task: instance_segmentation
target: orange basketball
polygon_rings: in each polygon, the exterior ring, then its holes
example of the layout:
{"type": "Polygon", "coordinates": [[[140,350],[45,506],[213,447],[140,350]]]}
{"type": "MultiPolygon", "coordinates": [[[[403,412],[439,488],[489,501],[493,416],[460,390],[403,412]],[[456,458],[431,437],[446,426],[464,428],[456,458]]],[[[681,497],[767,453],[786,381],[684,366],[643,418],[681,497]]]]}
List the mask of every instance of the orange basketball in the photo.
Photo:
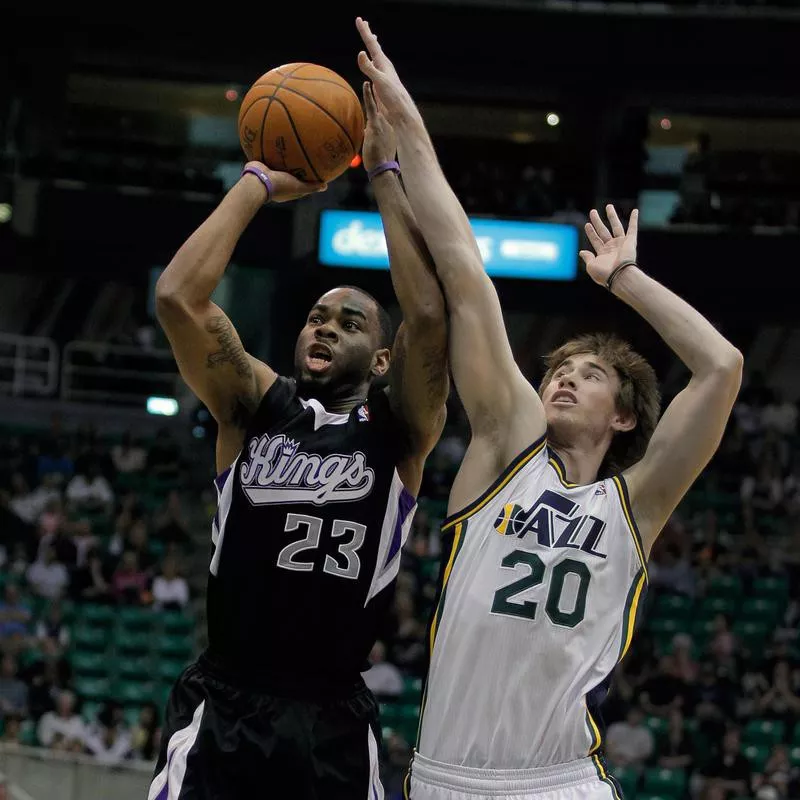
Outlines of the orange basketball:
{"type": "Polygon", "coordinates": [[[248,160],[260,161],[272,169],[288,172],[305,181],[330,181],[342,174],[361,147],[364,130],[364,117],[359,99],[348,83],[336,73],[324,67],[308,63],[291,63],[271,70],[258,79],[244,97],[238,117],[238,127],[241,145],[248,160]]]}

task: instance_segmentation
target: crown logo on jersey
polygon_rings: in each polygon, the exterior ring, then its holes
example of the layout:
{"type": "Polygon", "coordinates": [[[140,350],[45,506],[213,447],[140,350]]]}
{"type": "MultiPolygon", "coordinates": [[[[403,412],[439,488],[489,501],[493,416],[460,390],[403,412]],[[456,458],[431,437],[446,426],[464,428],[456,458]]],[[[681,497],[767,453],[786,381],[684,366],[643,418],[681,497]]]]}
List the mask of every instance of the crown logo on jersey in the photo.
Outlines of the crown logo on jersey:
{"type": "Polygon", "coordinates": [[[358,408],[357,415],[360,422],[369,422],[370,418],[369,410],[367,405],[363,405],[358,408]]]}
{"type": "Polygon", "coordinates": [[[366,455],[360,451],[350,454],[331,454],[324,457],[316,453],[307,453],[299,449],[298,443],[282,434],[272,437],[266,434],[251,439],[248,446],[249,460],[242,463],[239,472],[242,489],[253,505],[306,502],[320,505],[330,502],[353,501],[369,496],[374,484],[374,471],[366,465],[366,455]]]}

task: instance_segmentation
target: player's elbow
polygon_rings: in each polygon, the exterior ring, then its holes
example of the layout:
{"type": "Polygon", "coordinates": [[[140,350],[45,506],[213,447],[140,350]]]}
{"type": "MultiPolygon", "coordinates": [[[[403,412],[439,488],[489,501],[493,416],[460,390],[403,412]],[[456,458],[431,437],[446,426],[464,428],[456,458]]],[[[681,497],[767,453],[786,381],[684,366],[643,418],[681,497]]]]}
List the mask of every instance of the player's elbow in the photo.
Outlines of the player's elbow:
{"type": "Polygon", "coordinates": [[[732,344],[717,356],[715,366],[715,371],[719,377],[738,391],[742,381],[744,358],[740,350],[734,346],[732,344]]]}

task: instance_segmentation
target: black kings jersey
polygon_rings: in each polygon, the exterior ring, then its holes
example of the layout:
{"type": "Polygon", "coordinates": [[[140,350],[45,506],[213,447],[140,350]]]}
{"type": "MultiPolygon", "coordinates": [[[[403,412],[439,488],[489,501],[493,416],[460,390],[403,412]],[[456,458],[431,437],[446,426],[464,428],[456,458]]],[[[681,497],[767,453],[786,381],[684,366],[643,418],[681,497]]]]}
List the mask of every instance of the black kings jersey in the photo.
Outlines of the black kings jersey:
{"type": "Polygon", "coordinates": [[[417,503],[400,481],[396,468],[403,446],[384,391],[374,390],[366,402],[346,414],[328,413],[318,400],[298,398],[294,381],[279,377],[264,397],[247,430],[242,450],[230,467],[217,477],[218,506],[212,529],[213,552],[207,593],[210,658],[245,683],[273,689],[316,690],[351,685],[363,668],[392,597],[402,549],[417,503]]]}

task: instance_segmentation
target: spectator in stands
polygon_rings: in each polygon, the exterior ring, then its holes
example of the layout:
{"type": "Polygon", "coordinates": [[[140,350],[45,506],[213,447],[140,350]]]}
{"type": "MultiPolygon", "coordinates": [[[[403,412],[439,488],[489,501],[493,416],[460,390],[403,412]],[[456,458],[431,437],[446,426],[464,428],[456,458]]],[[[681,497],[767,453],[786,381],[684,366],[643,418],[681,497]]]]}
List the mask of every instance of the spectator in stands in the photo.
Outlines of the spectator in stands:
{"type": "Polygon", "coordinates": [[[69,575],[65,566],[56,560],[56,550],[51,544],[45,548],[43,557],[31,564],[27,572],[27,580],[34,594],[51,600],[61,597],[64,593],[69,583],[69,575]]]}
{"type": "Polygon", "coordinates": [[[98,763],[109,765],[119,764],[131,755],[131,735],[118,720],[102,712],[98,720],[99,724],[86,733],[85,746],[87,752],[95,757],[98,763]]]}
{"type": "Polygon", "coordinates": [[[19,644],[30,634],[30,625],[32,617],[31,609],[20,598],[19,587],[14,583],[7,583],[4,600],[0,605],[0,638],[6,647],[12,642],[19,644]]]}
{"type": "Polygon", "coordinates": [[[160,730],[158,715],[158,709],[155,703],[148,702],[141,708],[138,720],[131,733],[131,744],[134,757],[148,761],[152,761],[157,757],[160,744],[160,730]]]}
{"type": "Polygon", "coordinates": [[[86,734],[84,722],[79,714],[75,713],[75,695],[70,691],[64,690],[59,692],[56,698],[56,710],[44,713],[39,721],[37,728],[38,741],[45,747],[56,750],[79,752],[84,752],[86,734]]]}
{"type": "Polygon", "coordinates": [[[146,464],[148,474],[163,479],[173,479],[178,477],[180,462],[178,448],[168,429],[163,428],[158,431],[157,437],[151,447],[147,457],[146,464]]]}
{"type": "Polygon", "coordinates": [[[28,705],[28,687],[17,676],[17,663],[15,658],[6,652],[0,662],[0,711],[3,715],[16,714],[23,717],[27,715],[28,705]]]}
{"type": "Polygon", "coordinates": [[[23,582],[29,565],[29,559],[26,546],[23,542],[17,542],[14,546],[7,565],[7,573],[12,580],[16,581],[23,582]]]}
{"type": "Polygon", "coordinates": [[[133,521],[128,531],[124,547],[127,550],[131,550],[136,553],[141,570],[151,575],[156,565],[156,558],[153,554],[150,547],[148,528],[148,523],[144,516],[133,521]]]}
{"type": "Polygon", "coordinates": [[[113,594],[119,603],[131,605],[140,605],[148,602],[146,592],[148,580],[146,573],[140,569],[137,553],[131,550],[125,550],[122,555],[121,561],[112,577],[113,594]]]}
{"type": "Polygon", "coordinates": [[[69,451],[69,443],[63,436],[57,439],[51,438],[44,440],[41,452],[37,459],[37,476],[40,481],[47,475],[53,476],[56,483],[63,486],[73,475],[75,466],[69,451]]]}
{"type": "Polygon", "coordinates": [[[59,530],[67,521],[61,496],[49,500],[38,520],[38,532],[40,537],[55,535],[59,530]]]}
{"type": "Polygon", "coordinates": [[[395,698],[402,694],[404,686],[401,672],[395,665],[386,661],[386,645],[381,641],[376,641],[372,648],[369,658],[371,667],[362,674],[365,682],[369,689],[378,697],[395,698]]]}
{"type": "Polygon", "coordinates": [[[663,655],[660,660],[658,672],[649,679],[642,685],[639,699],[642,709],[649,715],[668,717],[673,710],[683,708],[685,702],[686,686],[678,676],[674,657],[670,655],[663,655]]]}
{"type": "Polygon", "coordinates": [[[183,610],[189,603],[189,588],[185,579],[178,575],[176,558],[167,556],[162,563],[161,573],[153,580],[152,593],[155,608],[169,610],[183,610]]]}
{"type": "Polygon", "coordinates": [[[684,717],[680,710],[674,709],[669,713],[667,733],[659,748],[657,762],[659,767],[667,769],[686,769],[690,767],[693,760],[694,748],[686,732],[684,717]]]}
{"type": "Polygon", "coordinates": [[[382,766],[381,779],[387,800],[395,800],[403,797],[403,788],[408,770],[408,766],[412,753],[411,748],[397,732],[391,731],[384,738],[384,745],[386,757],[382,766]]]}
{"type": "Polygon", "coordinates": [[[112,447],[111,452],[112,461],[117,472],[124,474],[138,473],[144,470],[146,463],[147,453],[145,449],[134,440],[130,431],[126,431],[122,436],[120,442],[112,447]]]}
{"type": "Polygon", "coordinates": [[[773,750],[763,769],[761,775],[756,775],[753,779],[753,784],[757,792],[756,796],[760,797],[767,794],[763,790],[770,787],[775,790],[773,796],[781,798],[789,797],[789,786],[792,770],[788,748],[782,744],[778,744],[773,750]]]}
{"type": "Polygon", "coordinates": [[[179,492],[171,490],[164,503],[156,513],[155,522],[156,537],[162,541],[183,544],[189,542],[188,526],[185,520],[179,492]]]}
{"type": "Polygon", "coordinates": [[[744,796],[749,794],[750,790],[752,771],[750,763],[746,757],[741,754],[741,738],[739,729],[731,726],[725,733],[720,752],[714,757],[702,768],[701,773],[709,783],[729,793],[731,797],[744,796]]]}
{"type": "Polygon", "coordinates": [[[736,645],[736,639],[730,628],[730,619],[726,614],[718,613],[713,619],[712,637],[709,643],[709,653],[716,659],[721,662],[731,658],[733,656],[736,645]]]}
{"type": "Polygon", "coordinates": [[[98,464],[94,459],[87,463],[85,472],[77,473],[67,487],[66,494],[68,501],[74,510],[110,514],[113,505],[114,495],[108,481],[100,472],[98,464]]]}
{"type": "Polygon", "coordinates": [[[112,602],[113,598],[112,586],[109,581],[103,565],[103,561],[99,551],[95,549],[89,552],[86,565],[80,568],[74,573],[72,585],[72,596],[77,600],[96,603],[112,602]]]}
{"type": "Polygon", "coordinates": [[[736,698],[738,687],[732,680],[727,670],[723,668],[718,675],[714,663],[705,662],[702,666],[699,680],[693,691],[694,713],[706,733],[714,738],[720,736],[724,730],[725,721],[733,718],[735,714],[736,698]]]}
{"type": "Polygon", "coordinates": [[[25,669],[24,679],[29,688],[28,700],[29,714],[34,719],[38,719],[45,713],[54,709],[56,695],[62,689],[67,688],[71,675],[70,667],[66,660],[47,657],[43,660],[37,660],[25,669]]]}
{"type": "Polygon", "coordinates": [[[785,439],[793,436],[797,433],[798,410],[796,405],[783,398],[779,391],[775,390],[770,401],[763,410],[762,423],[765,429],[774,431],[785,439]]]}
{"type": "Polygon", "coordinates": [[[673,654],[675,661],[676,676],[680,678],[686,685],[692,685],[696,680],[698,675],[699,667],[692,655],[693,643],[691,637],[687,634],[683,633],[676,635],[673,639],[673,654]]]}
{"type": "Polygon", "coordinates": [[[765,718],[783,721],[790,732],[800,712],[800,698],[792,686],[791,671],[789,662],[782,659],[774,663],[771,686],[761,698],[757,706],[757,714],[765,718]]]}
{"type": "Polygon", "coordinates": [[[650,577],[650,586],[665,591],[694,597],[696,589],[694,572],[690,562],[675,544],[668,544],[662,548],[659,548],[655,558],[651,562],[649,567],[650,577]]]}
{"type": "Polygon", "coordinates": [[[57,601],[52,601],[49,606],[47,613],[36,625],[36,637],[47,655],[57,655],[69,645],[70,637],[68,626],[64,623],[61,603],[57,601]]]}
{"type": "Polygon", "coordinates": [[[642,766],[652,755],[654,748],[653,734],[645,724],[643,711],[635,705],[629,709],[625,721],[616,722],[609,727],[605,742],[607,754],[612,763],[618,766],[642,766]]]}
{"type": "Polygon", "coordinates": [[[414,599],[410,592],[398,590],[395,595],[394,612],[396,627],[390,648],[392,662],[412,674],[420,676],[424,673],[426,653],[424,642],[424,627],[415,612],[414,599]]]}
{"type": "Polygon", "coordinates": [[[60,493],[53,477],[48,475],[44,477],[41,484],[34,490],[30,490],[28,483],[22,473],[18,472],[12,475],[11,481],[12,497],[9,503],[10,509],[23,521],[31,525],[36,525],[40,516],[49,502],[60,497],[60,493]]]}
{"type": "MultiPolygon", "coordinates": [[[[23,718],[18,715],[12,714],[5,716],[2,736],[0,740],[5,747],[17,747],[22,744],[22,724],[23,718]]],[[[0,781],[0,800],[10,799],[10,795],[5,793],[7,789],[7,785],[4,781],[0,781]]]]}

